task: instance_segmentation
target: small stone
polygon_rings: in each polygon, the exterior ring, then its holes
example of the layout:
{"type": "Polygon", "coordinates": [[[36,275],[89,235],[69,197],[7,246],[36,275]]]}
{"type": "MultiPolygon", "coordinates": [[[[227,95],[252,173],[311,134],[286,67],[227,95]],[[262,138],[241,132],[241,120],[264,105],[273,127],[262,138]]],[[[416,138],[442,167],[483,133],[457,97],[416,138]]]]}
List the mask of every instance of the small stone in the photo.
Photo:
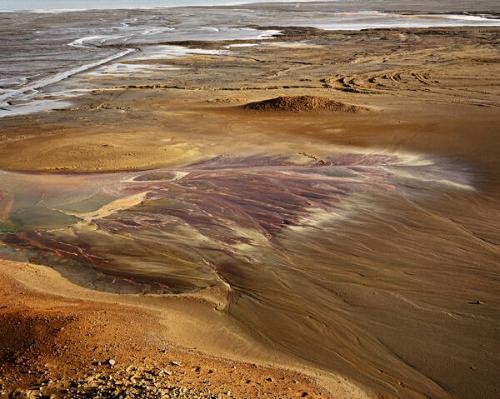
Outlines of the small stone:
{"type": "Polygon", "coordinates": [[[117,362],[113,359],[109,359],[108,362],[108,363],[112,368],[116,363],[117,362]]]}

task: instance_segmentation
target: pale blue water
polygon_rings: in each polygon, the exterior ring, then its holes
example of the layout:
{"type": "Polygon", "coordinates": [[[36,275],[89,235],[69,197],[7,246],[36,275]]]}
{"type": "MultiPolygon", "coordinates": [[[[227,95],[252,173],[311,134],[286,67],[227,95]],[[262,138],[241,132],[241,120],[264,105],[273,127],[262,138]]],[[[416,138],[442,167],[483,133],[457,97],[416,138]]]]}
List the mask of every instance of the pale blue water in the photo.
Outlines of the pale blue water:
{"type": "MultiPolygon", "coordinates": [[[[187,6],[208,6],[253,3],[261,3],[270,2],[270,0],[68,0],[0,0],[0,10],[10,11],[23,10],[50,10],[93,9],[124,9],[145,8],[187,6]]],[[[271,0],[274,2],[282,2],[288,0],[271,0]]]]}

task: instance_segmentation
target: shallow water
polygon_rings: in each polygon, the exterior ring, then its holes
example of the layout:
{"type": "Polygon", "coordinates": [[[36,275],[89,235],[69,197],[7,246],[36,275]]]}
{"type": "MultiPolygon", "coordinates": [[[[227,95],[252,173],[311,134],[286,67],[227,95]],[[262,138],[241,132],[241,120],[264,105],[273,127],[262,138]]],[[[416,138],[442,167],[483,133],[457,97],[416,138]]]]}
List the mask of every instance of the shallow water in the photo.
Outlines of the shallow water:
{"type": "Polygon", "coordinates": [[[2,186],[1,219],[4,231],[16,232],[3,237],[6,242],[19,248],[27,247],[31,261],[39,262],[32,250],[38,251],[56,263],[69,259],[113,276],[125,276],[137,282],[153,281],[163,286],[162,290],[176,292],[212,286],[224,278],[225,268],[221,263],[260,263],[263,251],[277,251],[281,246],[280,240],[289,233],[298,234],[322,230],[322,224],[347,219],[358,198],[373,195],[411,194],[411,184],[422,182],[439,187],[473,191],[468,176],[418,159],[404,158],[389,154],[363,153],[339,153],[323,159],[305,154],[291,156],[277,155],[222,156],[178,169],[165,169],[140,173],[125,173],[98,175],[34,175],[2,172],[2,186]]]}
{"type": "MultiPolygon", "coordinates": [[[[207,6],[228,5],[249,3],[246,1],[222,0],[125,0],[106,0],[105,2],[93,0],[72,0],[69,2],[66,0],[18,0],[14,2],[6,0],[0,0],[0,10],[7,10],[11,11],[24,10],[28,10],[40,12],[58,12],[70,10],[103,9],[115,9],[128,8],[133,9],[161,7],[207,6]]],[[[251,3],[265,3],[269,0],[252,0],[251,3]]],[[[304,2],[309,0],[300,0],[304,2]]]]}
{"type": "Polygon", "coordinates": [[[72,280],[94,288],[124,292],[189,292],[208,287],[222,287],[228,298],[227,314],[242,323],[256,338],[317,368],[339,371],[373,388],[404,397],[448,397],[447,383],[466,391],[464,386],[480,375],[487,392],[494,390],[494,358],[488,359],[488,353],[499,353],[494,339],[499,298],[494,294],[500,256],[495,221],[478,203],[488,199],[479,197],[474,188],[474,175],[464,166],[416,155],[355,151],[339,148],[323,159],[306,154],[260,154],[218,157],[182,167],[142,172],[95,175],[58,175],[1,173],[2,186],[0,206],[0,256],[50,265],[72,280]],[[459,358],[459,372],[446,375],[448,356],[459,358]],[[473,307],[476,300],[482,301],[481,309],[473,307]]]}

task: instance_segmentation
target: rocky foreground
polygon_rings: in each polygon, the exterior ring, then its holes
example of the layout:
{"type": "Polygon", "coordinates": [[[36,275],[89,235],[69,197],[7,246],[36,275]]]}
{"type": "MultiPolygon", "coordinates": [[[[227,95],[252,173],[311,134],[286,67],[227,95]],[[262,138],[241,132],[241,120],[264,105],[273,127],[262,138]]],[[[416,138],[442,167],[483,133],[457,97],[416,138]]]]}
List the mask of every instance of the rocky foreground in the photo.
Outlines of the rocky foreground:
{"type": "MultiPolygon", "coordinates": [[[[207,387],[195,389],[181,386],[171,382],[172,371],[159,368],[146,369],[141,367],[130,366],[125,369],[107,372],[91,374],[81,378],[64,380],[56,382],[51,379],[46,379],[26,389],[16,389],[8,393],[8,398],[24,398],[28,399],[43,398],[49,399],[62,397],[75,398],[131,398],[149,398],[153,399],[168,398],[208,398],[212,399],[232,396],[231,391],[222,392],[212,391],[209,381],[205,381],[207,387]]],[[[307,397],[309,393],[303,392],[302,396],[307,397]]],[[[201,374],[201,368],[197,368],[196,372],[201,374]]],[[[110,363],[115,363],[111,358],[110,363]]],[[[210,369],[209,374],[214,372],[210,369]]],[[[271,376],[268,381],[272,381],[271,376]]],[[[4,389],[3,394],[7,393],[4,389]]]]}
{"type": "MultiPolygon", "coordinates": [[[[47,377],[47,372],[38,373],[37,381],[24,388],[9,389],[0,381],[0,397],[22,399],[90,398],[115,399],[160,399],[173,398],[206,399],[233,398],[244,397],[237,393],[233,393],[229,388],[225,389],[216,383],[212,384],[211,377],[219,372],[214,369],[208,369],[197,366],[189,370],[182,364],[175,361],[170,362],[170,367],[115,367],[115,359],[110,359],[103,364],[96,362],[93,372],[76,377],[70,377],[54,380],[47,377]],[[190,383],[184,384],[178,380],[185,378],[188,373],[196,376],[191,380],[196,381],[195,387],[190,383]]],[[[281,386],[284,378],[278,384],[272,376],[267,376],[260,380],[244,379],[237,383],[241,386],[252,386],[259,391],[258,397],[289,398],[295,397],[310,398],[317,396],[300,388],[298,380],[292,380],[286,390],[280,389],[280,393],[273,392],[274,386],[281,386]]],[[[232,365],[232,370],[236,371],[237,367],[232,365]]]]}
{"type": "MultiPolygon", "coordinates": [[[[30,399],[97,398],[129,399],[192,398],[327,398],[331,397],[311,377],[289,370],[204,355],[195,350],[175,347],[166,340],[163,334],[175,322],[168,322],[167,327],[159,322],[164,319],[156,313],[119,304],[94,302],[84,296],[86,292],[97,300],[109,300],[109,296],[74,286],[45,267],[5,261],[0,261],[0,399],[30,399]],[[27,287],[28,282],[33,287],[50,287],[51,293],[34,292],[27,287]],[[69,288],[74,298],[67,298],[64,287],[69,288]]],[[[120,299],[117,294],[110,297],[120,299]]]]}

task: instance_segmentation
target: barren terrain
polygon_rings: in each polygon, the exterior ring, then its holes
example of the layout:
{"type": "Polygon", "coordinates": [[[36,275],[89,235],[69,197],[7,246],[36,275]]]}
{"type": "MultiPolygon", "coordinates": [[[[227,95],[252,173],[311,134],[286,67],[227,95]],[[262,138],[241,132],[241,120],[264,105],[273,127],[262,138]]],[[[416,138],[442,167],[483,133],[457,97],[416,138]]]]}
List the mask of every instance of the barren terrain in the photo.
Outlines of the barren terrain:
{"type": "Polygon", "coordinates": [[[7,237],[0,248],[14,247],[12,258],[22,262],[2,261],[0,273],[0,394],[31,398],[41,394],[68,397],[111,397],[362,398],[496,398],[500,393],[499,289],[500,261],[500,148],[500,29],[494,28],[384,29],[354,32],[295,27],[279,28],[279,24],[258,29],[282,29],[283,35],[260,41],[183,42],[189,48],[232,50],[224,55],[197,54],[171,59],[140,60],[140,64],[165,64],[179,68],[140,76],[84,73],[72,79],[99,87],[74,100],[71,108],[0,119],[0,169],[6,172],[0,192],[0,232],[7,237]],[[65,228],[20,228],[17,197],[4,187],[28,191],[49,202],[57,183],[68,192],[79,186],[68,173],[82,176],[82,187],[94,178],[86,173],[150,171],[128,199],[90,213],[64,211],[84,221],[65,228]],[[126,241],[133,235],[144,240],[134,249],[142,258],[168,255],[168,266],[202,265],[199,270],[169,274],[147,264],[169,294],[161,295],[142,268],[119,256],[105,260],[102,252],[118,248],[106,242],[113,234],[126,241]],[[169,237],[128,230],[149,222],[153,215],[169,225],[169,237]],[[67,248],[76,245],[96,276],[78,273],[72,266],[76,256],[67,248]],[[350,178],[337,187],[333,178],[350,178]],[[162,196],[166,189],[179,203],[162,196]]]}

